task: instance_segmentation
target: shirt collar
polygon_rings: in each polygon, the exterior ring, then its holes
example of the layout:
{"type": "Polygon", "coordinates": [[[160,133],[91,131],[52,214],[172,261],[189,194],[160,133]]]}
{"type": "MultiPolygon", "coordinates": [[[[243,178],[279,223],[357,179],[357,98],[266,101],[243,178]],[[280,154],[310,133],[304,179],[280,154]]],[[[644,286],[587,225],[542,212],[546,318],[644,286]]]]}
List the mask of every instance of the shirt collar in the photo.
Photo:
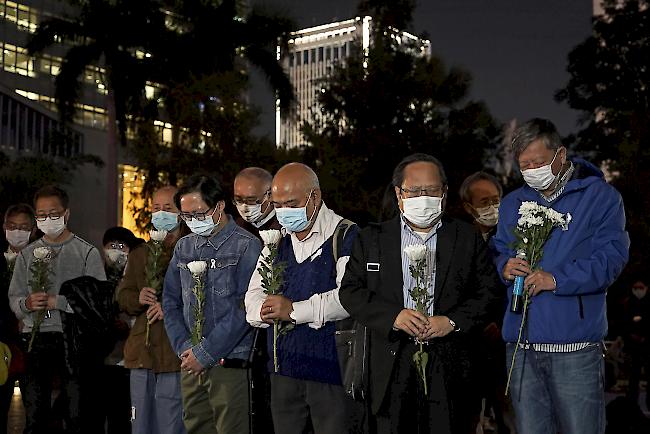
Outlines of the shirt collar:
{"type": "Polygon", "coordinates": [[[333,225],[335,227],[342,218],[327,207],[324,201],[322,201],[316,219],[307,236],[302,240],[298,240],[294,233],[283,228],[284,233],[289,233],[296,241],[303,242],[309,239],[313,236],[322,234],[325,235],[331,230],[333,225]]]}
{"type": "MultiPolygon", "coordinates": [[[[438,222],[431,228],[426,237],[422,238],[420,237],[424,242],[428,241],[432,236],[434,236],[442,225],[442,218],[440,218],[438,222]]],[[[402,232],[407,231],[415,236],[419,236],[413,228],[409,226],[404,217],[403,214],[400,214],[402,232]]]]}
{"type": "Polygon", "coordinates": [[[260,228],[265,224],[275,217],[276,213],[275,209],[271,203],[271,205],[270,205],[272,208],[268,215],[258,222],[252,223],[255,227],[259,229],[260,228]]]}

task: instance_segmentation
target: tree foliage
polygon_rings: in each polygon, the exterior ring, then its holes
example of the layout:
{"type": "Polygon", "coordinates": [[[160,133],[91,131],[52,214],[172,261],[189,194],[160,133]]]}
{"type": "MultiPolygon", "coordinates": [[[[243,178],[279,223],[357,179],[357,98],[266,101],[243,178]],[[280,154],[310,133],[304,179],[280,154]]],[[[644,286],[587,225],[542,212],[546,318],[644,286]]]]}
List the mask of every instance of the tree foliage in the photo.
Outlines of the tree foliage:
{"type": "Polygon", "coordinates": [[[556,99],[582,112],[581,129],[576,138],[576,149],[591,155],[598,162],[604,162],[615,176],[612,182],[623,195],[632,244],[630,266],[637,269],[649,259],[645,251],[650,239],[650,224],[647,217],[650,213],[650,194],[644,189],[639,195],[639,186],[650,178],[650,77],[650,6],[647,1],[626,0],[606,0],[603,5],[605,14],[594,18],[592,35],[572,50],[569,56],[568,70],[570,79],[566,86],[557,92],[556,99]]]}
{"type": "Polygon", "coordinates": [[[439,158],[447,170],[452,194],[465,176],[483,167],[485,153],[495,147],[501,130],[483,103],[467,98],[472,80],[469,73],[457,67],[448,68],[438,56],[422,56],[421,43],[400,37],[393,26],[397,24],[410,25],[413,1],[400,1],[399,15],[392,14],[391,1],[365,1],[361,3],[362,12],[373,16],[371,44],[366,57],[358,40],[354,43],[351,55],[346,61],[335,66],[329,78],[322,81],[318,102],[312,111],[312,118],[304,123],[304,134],[311,147],[306,150],[306,160],[316,160],[327,201],[361,221],[377,219],[386,187],[390,180],[393,168],[404,156],[416,152],[427,152],[439,158]]]}

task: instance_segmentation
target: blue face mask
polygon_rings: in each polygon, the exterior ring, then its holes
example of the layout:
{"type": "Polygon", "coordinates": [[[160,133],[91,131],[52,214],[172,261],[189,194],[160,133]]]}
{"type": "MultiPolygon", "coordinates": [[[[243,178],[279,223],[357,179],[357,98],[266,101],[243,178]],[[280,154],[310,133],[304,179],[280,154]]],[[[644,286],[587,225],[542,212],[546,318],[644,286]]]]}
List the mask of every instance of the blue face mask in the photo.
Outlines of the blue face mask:
{"type": "Polygon", "coordinates": [[[218,221],[215,223],[212,217],[216,211],[216,206],[215,210],[203,220],[197,220],[195,217],[186,222],[187,225],[192,232],[198,235],[204,236],[208,236],[213,231],[215,227],[219,225],[223,213],[220,213],[218,221]]]}
{"type": "Polygon", "coordinates": [[[152,223],[156,230],[161,231],[163,230],[168,232],[172,232],[178,227],[179,223],[178,219],[178,215],[179,214],[161,210],[153,213],[151,219],[152,223]]]}
{"type": "Polygon", "coordinates": [[[284,228],[290,232],[301,232],[308,226],[311,220],[307,218],[307,213],[306,208],[311,198],[311,191],[307,202],[304,207],[296,208],[276,208],[276,216],[279,222],[284,228]]]}

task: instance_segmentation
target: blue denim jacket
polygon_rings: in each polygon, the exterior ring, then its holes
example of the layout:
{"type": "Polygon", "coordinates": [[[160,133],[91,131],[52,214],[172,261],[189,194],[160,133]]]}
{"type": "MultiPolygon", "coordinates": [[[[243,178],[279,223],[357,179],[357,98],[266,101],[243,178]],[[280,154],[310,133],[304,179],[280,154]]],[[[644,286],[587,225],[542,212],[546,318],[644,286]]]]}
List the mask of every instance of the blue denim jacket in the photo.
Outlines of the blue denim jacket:
{"type": "Polygon", "coordinates": [[[179,355],[190,347],[200,364],[207,368],[212,367],[222,358],[234,358],[247,359],[251,348],[252,340],[251,329],[246,321],[243,299],[261,251],[261,243],[255,236],[237,226],[232,218],[228,215],[228,222],[217,234],[207,237],[191,234],[180,239],[177,243],[165,277],[162,303],[165,327],[174,351],[179,355]],[[202,341],[194,347],[189,336],[194,323],[194,306],[196,302],[192,291],[194,284],[191,274],[187,267],[187,263],[199,260],[206,261],[204,319],[202,341]]]}

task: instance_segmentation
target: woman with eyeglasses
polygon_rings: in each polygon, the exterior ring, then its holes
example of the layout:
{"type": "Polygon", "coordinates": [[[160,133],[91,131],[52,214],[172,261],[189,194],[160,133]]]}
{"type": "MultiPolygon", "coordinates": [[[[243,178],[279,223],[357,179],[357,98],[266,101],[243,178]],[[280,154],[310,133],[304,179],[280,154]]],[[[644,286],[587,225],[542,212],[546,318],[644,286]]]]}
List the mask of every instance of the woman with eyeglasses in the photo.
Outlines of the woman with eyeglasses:
{"type": "Polygon", "coordinates": [[[181,360],[181,392],[183,399],[184,421],[188,434],[201,433],[249,434],[249,395],[246,366],[251,351],[253,334],[245,319],[243,300],[251,276],[256,266],[261,249],[261,242],[253,235],[239,227],[231,216],[225,213],[225,192],[217,179],[203,175],[196,175],[189,178],[176,194],[174,199],[182,218],[193,233],[179,240],[166,274],[163,292],[163,308],[166,330],[173,348],[181,360]],[[201,294],[205,300],[202,312],[203,323],[199,342],[192,342],[191,335],[197,319],[197,297],[194,291],[195,279],[187,265],[200,260],[207,266],[201,277],[204,284],[201,294]]]}

